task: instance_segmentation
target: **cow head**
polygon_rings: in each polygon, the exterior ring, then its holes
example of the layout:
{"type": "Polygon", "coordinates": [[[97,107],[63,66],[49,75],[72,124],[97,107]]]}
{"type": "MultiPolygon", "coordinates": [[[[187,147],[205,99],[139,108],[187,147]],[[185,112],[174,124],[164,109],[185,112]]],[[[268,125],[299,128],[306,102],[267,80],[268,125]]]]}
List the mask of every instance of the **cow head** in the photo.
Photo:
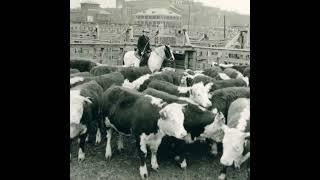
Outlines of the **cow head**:
{"type": "Polygon", "coordinates": [[[220,163],[226,166],[230,166],[234,163],[236,167],[240,167],[241,164],[246,160],[248,155],[244,156],[243,155],[244,147],[246,138],[250,137],[250,133],[248,132],[243,132],[238,129],[233,128],[229,128],[226,124],[222,128],[224,132],[223,145],[223,154],[220,160],[220,163]]]}
{"type": "Polygon", "coordinates": [[[190,87],[193,79],[193,76],[189,74],[186,72],[184,72],[182,78],[181,79],[180,86],[190,87]]]}
{"type": "Polygon", "coordinates": [[[165,134],[171,136],[181,139],[187,135],[187,132],[184,127],[184,112],[183,114],[184,107],[188,104],[183,104],[171,103],[159,111],[160,117],[158,121],[158,126],[161,131],[165,134]]]}
{"type": "Polygon", "coordinates": [[[81,120],[84,109],[84,105],[87,103],[92,103],[90,99],[88,97],[84,97],[80,95],[80,90],[70,90],[70,138],[77,136],[80,132],[83,132],[83,128],[80,125],[80,120],[81,120]]]}
{"type": "Polygon", "coordinates": [[[249,78],[247,77],[241,77],[242,80],[246,82],[247,88],[249,85],[249,78]]]}
{"type": "Polygon", "coordinates": [[[203,137],[212,139],[217,142],[221,142],[223,138],[223,131],[221,127],[225,124],[225,118],[223,114],[224,113],[219,112],[218,113],[216,108],[211,112],[216,115],[213,123],[207,126],[206,125],[204,132],[200,135],[203,137]]]}
{"type": "Polygon", "coordinates": [[[189,91],[190,93],[190,99],[194,100],[193,101],[206,108],[211,107],[212,105],[211,100],[210,102],[207,89],[204,85],[203,82],[198,82],[200,83],[195,84],[191,87],[189,91]]]}
{"type": "Polygon", "coordinates": [[[72,139],[78,136],[79,135],[83,134],[87,132],[87,128],[86,126],[81,124],[71,123],[70,126],[70,139],[72,139]]]}
{"type": "Polygon", "coordinates": [[[129,82],[129,80],[127,79],[125,79],[122,85],[122,87],[129,88],[130,89],[134,89],[134,87],[133,83],[129,82]]]}

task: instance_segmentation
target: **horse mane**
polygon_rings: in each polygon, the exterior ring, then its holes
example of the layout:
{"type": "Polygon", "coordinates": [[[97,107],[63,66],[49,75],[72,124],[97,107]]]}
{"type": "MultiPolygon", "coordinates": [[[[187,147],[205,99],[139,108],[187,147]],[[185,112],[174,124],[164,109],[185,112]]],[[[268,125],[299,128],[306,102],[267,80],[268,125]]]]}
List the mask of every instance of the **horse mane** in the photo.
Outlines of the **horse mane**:
{"type": "Polygon", "coordinates": [[[160,56],[160,57],[164,59],[165,58],[165,54],[164,50],[165,46],[163,44],[162,46],[155,48],[154,52],[160,56]]]}

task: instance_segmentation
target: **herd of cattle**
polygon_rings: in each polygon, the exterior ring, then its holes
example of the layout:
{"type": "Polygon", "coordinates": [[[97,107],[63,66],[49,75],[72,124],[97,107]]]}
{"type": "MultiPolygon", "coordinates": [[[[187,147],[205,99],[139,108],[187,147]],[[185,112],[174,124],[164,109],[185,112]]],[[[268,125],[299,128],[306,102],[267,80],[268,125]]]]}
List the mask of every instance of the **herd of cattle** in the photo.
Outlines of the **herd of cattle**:
{"type": "Polygon", "coordinates": [[[151,167],[156,171],[159,167],[157,160],[157,152],[163,137],[170,136],[174,145],[175,160],[180,164],[181,168],[187,168],[187,160],[185,156],[185,145],[197,141],[209,143],[212,154],[222,153],[220,161],[222,169],[218,179],[225,179],[227,167],[232,166],[239,168],[242,163],[246,161],[249,179],[250,165],[249,161],[250,153],[250,90],[249,86],[250,72],[250,67],[238,66],[227,67],[219,65],[199,71],[186,70],[182,72],[169,68],[165,68],[158,72],[152,74],[147,67],[134,67],[108,66],[80,60],[70,62],[70,140],[79,139],[78,160],[82,161],[85,157],[85,141],[100,143],[103,136],[107,138],[105,153],[107,159],[112,157],[111,140],[114,131],[118,133],[117,148],[120,152],[124,148],[122,140],[123,136],[134,136],[141,163],[139,171],[142,179],[148,178],[148,172],[146,164],[147,151],[149,147],[151,154],[151,167]]]}

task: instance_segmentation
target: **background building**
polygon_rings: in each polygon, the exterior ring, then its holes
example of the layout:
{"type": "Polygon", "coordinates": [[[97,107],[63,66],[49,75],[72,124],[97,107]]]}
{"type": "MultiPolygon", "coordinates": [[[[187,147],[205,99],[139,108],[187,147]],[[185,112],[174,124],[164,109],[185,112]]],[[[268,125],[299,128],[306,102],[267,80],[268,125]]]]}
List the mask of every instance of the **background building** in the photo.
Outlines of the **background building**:
{"type": "Polygon", "coordinates": [[[99,4],[91,1],[85,1],[81,3],[81,5],[80,9],[74,9],[70,11],[70,21],[74,23],[86,22],[99,23],[106,23],[110,22],[111,17],[110,15],[111,13],[101,8],[99,4]]]}
{"type": "Polygon", "coordinates": [[[176,29],[177,28],[181,28],[182,24],[181,23],[181,15],[174,13],[174,12],[164,8],[153,8],[145,10],[144,10],[135,14],[135,23],[143,26],[150,27],[157,27],[161,24],[162,24],[164,28],[172,28],[176,29]]]}

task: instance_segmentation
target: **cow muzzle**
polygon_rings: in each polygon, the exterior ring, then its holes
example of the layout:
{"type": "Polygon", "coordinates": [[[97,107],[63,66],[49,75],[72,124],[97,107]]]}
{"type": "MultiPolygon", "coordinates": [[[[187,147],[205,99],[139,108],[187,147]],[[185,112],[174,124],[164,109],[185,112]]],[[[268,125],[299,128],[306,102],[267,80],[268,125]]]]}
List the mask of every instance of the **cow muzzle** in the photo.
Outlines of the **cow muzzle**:
{"type": "Polygon", "coordinates": [[[225,166],[232,166],[233,162],[232,160],[228,160],[224,157],[226,156],[222,156],[220,160],[220,163],[225,166]]]}

